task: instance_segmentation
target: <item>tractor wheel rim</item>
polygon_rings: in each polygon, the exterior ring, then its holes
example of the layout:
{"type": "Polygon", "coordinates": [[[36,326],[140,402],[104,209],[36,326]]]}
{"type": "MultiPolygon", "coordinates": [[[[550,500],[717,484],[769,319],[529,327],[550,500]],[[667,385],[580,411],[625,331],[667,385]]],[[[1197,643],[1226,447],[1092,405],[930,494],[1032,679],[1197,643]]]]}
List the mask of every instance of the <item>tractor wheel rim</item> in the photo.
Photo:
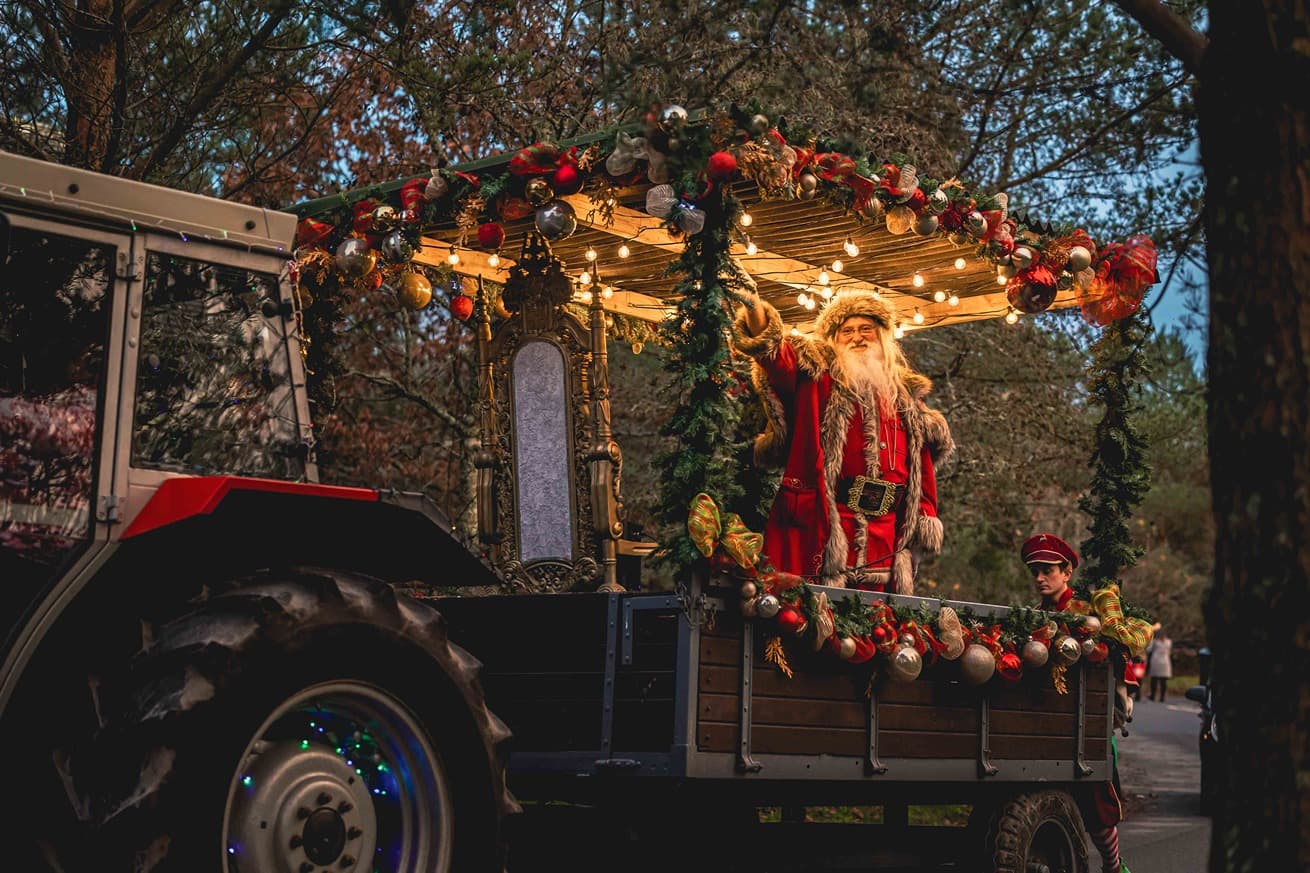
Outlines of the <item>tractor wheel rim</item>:
{"type": "Polygon", "coordinates": [[[1027,867],[1029,873],[1072,873],[1073,869],[1074,849],[1072,836],[1062,822],[1054,819],[1044,819],[1034,831],[1030,845],[1027,867]]]}
{"type": "Polygon", "coordinates": [[[346,680],[312,686],[286,700],[265,721],[247,747],[230,783],[224,817],[222,850],[228,873],[410,873],[450,870],[453,814],[443,766],[431,739],[411,711],[386,691],[368,683],[346,680]]]}

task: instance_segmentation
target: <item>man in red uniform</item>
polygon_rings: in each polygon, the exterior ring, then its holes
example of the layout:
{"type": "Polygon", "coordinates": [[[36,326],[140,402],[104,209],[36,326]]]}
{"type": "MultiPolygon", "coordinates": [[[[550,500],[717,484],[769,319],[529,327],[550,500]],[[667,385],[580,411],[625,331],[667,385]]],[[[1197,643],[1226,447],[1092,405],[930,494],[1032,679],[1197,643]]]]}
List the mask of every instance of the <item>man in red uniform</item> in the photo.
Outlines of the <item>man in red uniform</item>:
{"type": "Polygon", "coordinates": [[[850,290],[834,296],[816,319],[814,339],[785,334],[778,311],[753,295],[737,318],[737,349],[755,359],[755,384],[765,402],[769,428],[755,441],[756,463],[785,466],[765,532],[763,551],[777,570],[813,578],[825,584],[912,593],[918,554],[940,552],[944,530],[938,516],[934,465],[954,450],[945,418],[922,402],[932,383],[910,368],[893,336],[892,310],[876,293],[850,290]]]}
{"type": "MultiPolygon", "coordinates": [[[[1041,533],[1030,537],[1021,547],[1021,558],[1032,573],[1036,590],[1041,598],[1041,609],[1060,613],[1068,610],[1073,599],[1072,576],[1079,563],[1079,556],[1068,543],[1053,534],[1041,533]]],[[[1111,781],[1097,785],[1091,793],[1079,795],[1079,805],[1086,827],[1102,859],[1102,870],[1108,873],[1130,873],[1119,855],[1117,824],[1123,817],[1117,761],[1117,749],[1112,735],[1111,744],[1113,768],[1111,781]]],[[[1132,704],[1120,681],[1116,683],[1115,708],[1115,729],[1120,728],[1131,715],[1132,704]]]]}

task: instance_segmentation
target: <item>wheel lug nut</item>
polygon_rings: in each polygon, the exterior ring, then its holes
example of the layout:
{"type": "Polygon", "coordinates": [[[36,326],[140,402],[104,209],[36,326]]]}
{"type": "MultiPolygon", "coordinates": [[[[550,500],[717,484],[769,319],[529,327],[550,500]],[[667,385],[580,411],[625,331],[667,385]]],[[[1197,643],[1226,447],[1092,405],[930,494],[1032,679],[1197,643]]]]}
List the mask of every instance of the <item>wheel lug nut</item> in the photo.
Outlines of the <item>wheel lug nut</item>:
{"type": "Polygon", "coordinates": [[[296,815],[298,819],[302,820],[307,819],[311,815],[311,811],[307,808],[303,807],[299,807],[297,811],[296,815]]]}
{"type": "Polygon", "coordinates": [[[302,839],[300,835],[292,835],[290,839],[290,848],[294,849],[299,848],[302,844],[302,839]]]}
{"type": "Polygon", "coordinates": [[[321,792],[317,797],[316,801],[319,806],[325,806],[331,802],[331,796],[326,792],[321,792]]]}
{"type": "Polygon", "coordinates": [[[342,868],[347,868],[355,864],[356,860],[353,856],[346,855],[341,858],[339,863],[342,868]]]}
{"type": "Polygon", "coordinates": [[[362,830],[357,827],[350,827],[347,832],[347,837],[352,840],[359,838],[362,834],[362,830]]]}
{"type": "Polygon", "coordinates": [[[343,801],[339,803],[337,808],[338,812],[344,814],[349,812],[353,809],[353,805],[347,801],[343,801]]]}

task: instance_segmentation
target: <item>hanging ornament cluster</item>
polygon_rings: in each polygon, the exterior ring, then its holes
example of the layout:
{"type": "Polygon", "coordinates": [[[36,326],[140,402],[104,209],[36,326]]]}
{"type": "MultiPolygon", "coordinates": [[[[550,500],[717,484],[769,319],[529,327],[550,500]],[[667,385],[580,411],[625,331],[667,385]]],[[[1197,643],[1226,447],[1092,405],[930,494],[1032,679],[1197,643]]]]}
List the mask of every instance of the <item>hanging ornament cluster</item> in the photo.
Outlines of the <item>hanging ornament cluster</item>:
{"type": "Polygon", "coordinates": [[[834,605],[825,591],[812,586],[799,576],[773,571],[762,554],[762,535],[749,530],[735,513],[722,512],[711,496],[700,492],[689,505],[687,528],[690,538],[707,561],[711,574],[738,587],[740,613],[771,628],[778,642],[766,646],[766,659],[790,677],[792,673],[787,654],[789,644],[814,652],[823,652],[854,665],[872,663],[894,681],[911,682],[928,670],[978,687],[994,680],[1013,686],[1031,675],[1050,675],[1053,686],[1063,691],[1065,670],[1082,659],[1099,664],[1118,651],[1127,659],[1141,655],[1152,638],[1152,622],[1129,615],[1114,584],[1094,591],[1091,601],[1073,600],[1067,610],[1056,614],[1017,606],[1002,618],[943,605],[936,609],[894,607],[881,600],[866,603],[853,593],[834,605]]]}

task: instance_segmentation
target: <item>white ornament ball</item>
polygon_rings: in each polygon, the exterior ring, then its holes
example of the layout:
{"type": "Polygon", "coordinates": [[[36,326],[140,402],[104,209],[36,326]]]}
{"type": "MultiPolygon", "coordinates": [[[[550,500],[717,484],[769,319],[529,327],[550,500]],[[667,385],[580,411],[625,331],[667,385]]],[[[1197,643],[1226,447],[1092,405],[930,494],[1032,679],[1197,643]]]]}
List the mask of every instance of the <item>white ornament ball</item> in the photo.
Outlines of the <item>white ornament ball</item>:
{"type": "Polygon", "coordinates": [[[1068,269],[1072,272],[1079,272],[1090,267],[1092,256],[1090,251],[1085,247],[1076,245],[1071,247],[1068,259],[1068,269]]]}
{"type": "Polygon", "coordinates": [[[1032,668],[1039,668],[1045,665],[1049,658],[1049,650],[1045,644],[1036,640],[1029,640],[1022,649],[1021,656],[1025,665],[1032,668]]]}
{"type": "Polygon", "coordinates": [[[771,594],[765,594],[756,599],[757,611],[760,616],[764,618],[772,618],[776,616],[780,610],[781,604],[777,597],[771,594]]]}
{"type": "Polygon", "coordinates": [[[856,644],[854,638],[847,636],[840,636],[840,643],[839,656],[844,660],[848,660],[853,657],[856,651],[856,644]]]}
{"type": "Polygon", "coordinates": [[[1084,617],[1083,630],[1090,635],[1098,634],[1102,628],[1102,623],[1098,616],[1088,615],[1084,617]]]}
{"type": "Polygon", "coordinates": [[[1034,254],[1032,250],[1026,246],[1018,246],[1011,252],[1011,262],[1019,269],[1025,269],[1030,266],[1034,258],[1034,254]]]}
{"type": "Polygon", "coordinates": [[[451,186],[448,180],[440,174],[434,173],[424,188],[423,196],[426,201],[436,201],[442,199],[450,193],[451,186]]]}
{"type": "Polygon", "coordinates": [[[916,219],[913,229],[916,234],[922,236],[929,236],[936,232],[939,225],[939,220],[936,215],[926,212],[916,219]]]}
{"type": "Polygon", "coordinates": [[[750,600],[754,598],[758,592],[756,583],[748,580],[742,583],[740,590],[740,596],[745,600],[750,600]]]}
{"type": "Polygon", "coordinates": [[[965,682],[972,685],[981,685],[987,682],[994,674],[996,665],[995,658],[991,651],[981,644],[974,643],[967,646],[960,659],[961,675],[965,682]]]}
{"type": "Polygon", "coordinates": [[[915,680],[920,674],[922,670],[922,658],[917,650],[909,646],[903,646],[892,656],[889,666],[889,675],[896,681],[907,682],[915,680]]]}
{"type": "Polygon", "coordinates": [[[964,224],[965,229],[975,237],[980,237],[987,231],[987,221],[980,211],[975,210],[971,212],[966,216],[964,224]]]}

